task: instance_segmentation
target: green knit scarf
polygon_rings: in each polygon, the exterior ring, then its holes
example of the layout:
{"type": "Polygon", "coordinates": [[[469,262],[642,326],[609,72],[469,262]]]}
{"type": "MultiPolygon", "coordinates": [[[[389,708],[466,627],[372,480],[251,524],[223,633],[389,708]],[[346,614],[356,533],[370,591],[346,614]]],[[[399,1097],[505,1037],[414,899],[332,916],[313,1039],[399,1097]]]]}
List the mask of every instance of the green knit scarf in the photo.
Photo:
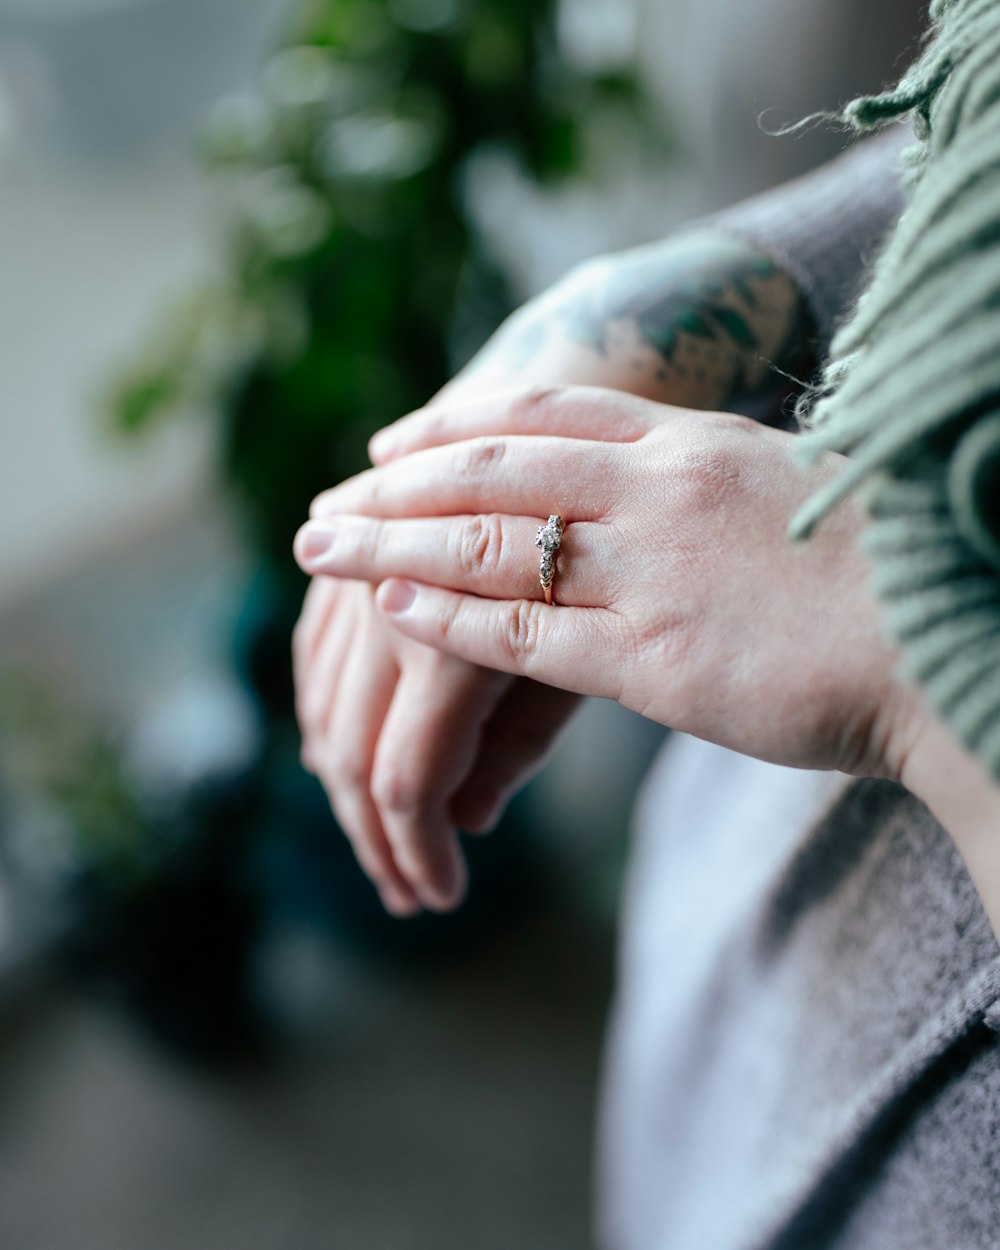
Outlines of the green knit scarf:
{"type": "Polygon", "coordinates": [[[930,9],[932,23],[923,53],[894,90],[850,104],[844,116],[857,129],[872,129],[908,114],[912,117],[918,144],[907,153],[909,204],[873,271],[870,285],[831,347],[831,358],[802,441],[806,456],[814,459],[829,449],[851,457],[842,474],[809,501],[792,523],[792,537],[805,538],[830,509],[860,486],[868,517],[862,541],[890,637],[900,646],[905,674],[923,688],[931,705],[964,743],[1000,778],[1000,0],[935,0],[930,9]]]}

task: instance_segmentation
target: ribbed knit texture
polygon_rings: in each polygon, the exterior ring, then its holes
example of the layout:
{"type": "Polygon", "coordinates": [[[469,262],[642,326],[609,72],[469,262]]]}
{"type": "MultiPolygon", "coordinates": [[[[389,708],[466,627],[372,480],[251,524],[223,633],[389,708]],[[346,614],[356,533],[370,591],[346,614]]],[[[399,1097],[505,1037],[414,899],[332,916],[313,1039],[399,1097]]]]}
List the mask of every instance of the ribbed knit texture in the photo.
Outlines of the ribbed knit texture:
{"type": "Polygon", "coordinates": [[[771,258],[793,281],[809,307],[817,332],[817,352],[824,359],[836,329],[859,294],[869,266],[904,207],[904,198],[896,164],[903,146],[913,140],[911,129],[901,125],[878,137],[856,144],[837,159],[813,172],[699,222],[699,232],[707,227],[749,243],[771,258]]]}
{"type": "Polygon", "coordinates": [[[849,467],[793,521],[792,535],[805,538],[828,511],[859,486],[870,518],[863,540],[890,635],[901,647],[905,673],[923,687],[932,706],[996,777],[1000,777],[1000,5],[994,0],[938,0],[931,6],[932,28],[924,54],[893,91],[850,104],[844,116],[861,129],[911,114],[919,143],[908,155],[912,197],[851,319],[834,339],[823,392],[811,415],[812,430],[802,441],[808,457],[831,449],[851,456],[849,467]]]}

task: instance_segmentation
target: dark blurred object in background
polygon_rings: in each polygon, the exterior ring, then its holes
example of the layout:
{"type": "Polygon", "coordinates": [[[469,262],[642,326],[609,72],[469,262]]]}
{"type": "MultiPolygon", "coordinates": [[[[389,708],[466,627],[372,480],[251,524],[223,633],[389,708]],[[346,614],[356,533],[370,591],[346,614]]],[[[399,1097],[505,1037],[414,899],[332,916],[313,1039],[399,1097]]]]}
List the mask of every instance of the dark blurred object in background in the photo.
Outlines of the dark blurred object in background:
{"type": "Polygon", "coordinates": [[[118,742],[105,735],[61,693],[58,698],[40,680],[21,673],[0,680],[0,730],[4,839],[1,848],[5,870],[45,930],[64,972],[122,1003],[172,1052],[201,1063],[226,1064],[257,1051],[264,1029],[253,991],[253,951],[262,929],[262,912],[251,874],[252,827],[257,803],[261,738],[252,706],[223,687],[198,687],[178,695],[118,742]]]}
{"type": "MultiPolygon", "coordinates": [[[[117,428],[133,433],[174,414],[218,422],[219,477],[241,516],[257,565],[232,628],[231,659],[243,692],[202,685],[166,694],[122,735],[79,735],[58,768],[33,782],[68,825],[59,870],[50,876],[68,969],[112,993],[178,1054],[216,1064],[255,1055],[269,1036],[268,1005],[255,974],[271,930],[292,923],[317,927],[372,955],[432,963],[468,950],[471,940],[521,912],[545,885],[543,839],[534,836],[531,804],[516,804],[493,839],[469,839],[470,887],[467,903],[450,918],[428,915],[402,925],[386,917],[316,783],[301,770],[292,704],[289,641],[305,585],[290,557],[291,541],[314,493],[366,465],[365,443],[376,428],[427,401],[512,309],[516,299],[469,205],[470,167],[482,154],[499,153],[539,188],[567,177],[594,159],[588,131],[611,111],[634,133],[658,134],[635,77],[596,58],[574,67],[559,53],[555,0],[305,0],[292,8],[283,45],[264,65],[258,91],[221,100],[211,112],[199,147],[218,193],[220,255],[214,271],[161,318],[113,388],[110,404],[117,428]],[[104,807],[94,802],[101,776],[107,783],[104,807]]],[[[65,127],[78,150],[128,147],[133,124],[122,104],[149,55],[173,56],[155,4],[45,28],[49,72],[75,86],[79,110],[39,112],[56,144],[65,127]],[[140,51],[100,82],[84,71],[109,33],[125,40],[144,22],[140,51]]],[[[167,120],[200,96],[197,56],[185,62],[187,88],[159,101],[167,120]]],[[[210,44],[240,17],[224,4],[192,18],[210,44]]],[[[72,726],[75,714],[52,703],[48,721],[72,726]]],[[[21,17],[26,37],[46,18],[36,12],[21,17]]],[[[30,715],[19,731],[31,742],[30,715]]]]}

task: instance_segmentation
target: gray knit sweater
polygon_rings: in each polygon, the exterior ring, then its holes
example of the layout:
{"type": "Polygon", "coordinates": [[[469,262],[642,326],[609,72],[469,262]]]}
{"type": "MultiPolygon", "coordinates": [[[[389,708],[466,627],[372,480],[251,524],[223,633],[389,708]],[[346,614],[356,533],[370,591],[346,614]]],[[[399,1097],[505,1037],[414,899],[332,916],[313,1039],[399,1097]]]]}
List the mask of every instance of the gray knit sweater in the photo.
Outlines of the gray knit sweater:
{"type": "Polygon", "coordinates": [[[599,1223],[603,1250],[997,1250],[1000,1234],[1000,949],[951,839],[916,800],[891,782],[859,781],[780,768],[688,738],[675,738],[654,768],[640,803],[623,923],[618,985],[608,1049],[599,1140],[599,1223]]]}
{"type": "MultiPolygon", "coordinates": [[[[747,759],[689,738],[670,743],[643,792],[625,904],[619,982],[608,1055],[600,1132],[599,1227],[604,1250],[997,1250],[1000,1239],[1000,948],[952,841],[921,804],[896,784],[800,772],[747,759]]],[[[756,243],[786,265],[808,297],[825,338],[841,315],[900,203],[886,140],[856,153],[820,174],[723,215],[715,224],[756,243]]]]}

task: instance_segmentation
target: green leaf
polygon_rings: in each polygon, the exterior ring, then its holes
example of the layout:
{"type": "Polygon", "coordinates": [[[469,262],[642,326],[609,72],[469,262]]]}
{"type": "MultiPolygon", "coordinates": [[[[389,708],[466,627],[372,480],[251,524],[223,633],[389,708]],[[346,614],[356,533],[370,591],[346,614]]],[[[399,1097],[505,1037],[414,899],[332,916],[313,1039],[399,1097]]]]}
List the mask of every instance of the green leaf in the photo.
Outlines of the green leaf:
{"type": "Polygon", "coordinates": [[[178,399],[178,383],[175,375],[160,371],[151,371],[147,373],[138,373],[121,381],[111,395],[110,405],[113,422],[123,431],[133,433],[145,428],[151,421],[172,407],[178,399]]]}

